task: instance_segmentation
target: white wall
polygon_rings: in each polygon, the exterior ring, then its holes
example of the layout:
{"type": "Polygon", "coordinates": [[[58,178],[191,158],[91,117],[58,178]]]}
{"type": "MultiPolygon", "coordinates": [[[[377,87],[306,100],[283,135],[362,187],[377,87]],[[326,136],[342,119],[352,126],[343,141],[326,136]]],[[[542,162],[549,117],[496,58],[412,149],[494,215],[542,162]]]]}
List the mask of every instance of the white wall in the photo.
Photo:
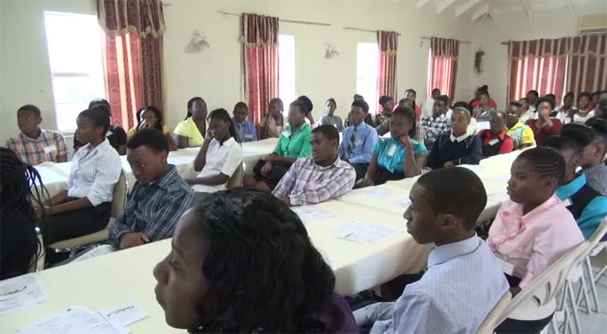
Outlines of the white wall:
{"type": "MultiPolygon", "coordinates": [[[[370,29],[396,30],[400,32],[398,66],[398,90],[400,95],[409,87],[417,89],[419,102],[425,100],[427,76],[428,40],[421,40],[420,36],[438,36],[450,38],[469,39],[473,25],[467,18],[456,21],[451,12],[438,16],[433,8],[415,9],[411,1],[375,0],[346,1],[336,0],[264,0],[260,1],[234,0],[164,0],[169,6],[165,8],[167,29],[164,39],[168,124],[174,127],[184,116],[187,100],[193,96],[203,96],[211,108],[223,107],[230,111],[234,104],[241,100],[241,48],[238,40],[240,23],[238,17],[216,14],[217,9],[238,13],[247,12],[276,16],[287,19],[304,20],[330,23],[331,27],[313,26],[281,22],[279,32],[295,35],[297,94],[309,95],[315,104],[314,116],[318,119],[324,111],[324,101],[330,97],[337,98],[339,115],[345,116],[356,88],[356,43],[361,42],[376,42],[376,33],[343,31],[344,25],[370,29]],[[199,53],[185,52],[193,29],[205,31],[212,47],[199,53]],[[339,47],[340,56],[325,61],[323,45],[328,42],[339,47]]],[[[18,131],[15,114],[18,107],[27,103],[37,104],[43,111],[45,128],[55,128],[54,107],[44,28],[43,14],[44,10],[96,14],[95,0],[0,0],[0,114],[2,118],[0,133],[1,140],[18,131]]],[[[471,46],[464,44],[460,50],[456,95],[456,99],[468,99],[472,88],[468,86],[468,77],[471,72],[472,58],[471,46]]]]}

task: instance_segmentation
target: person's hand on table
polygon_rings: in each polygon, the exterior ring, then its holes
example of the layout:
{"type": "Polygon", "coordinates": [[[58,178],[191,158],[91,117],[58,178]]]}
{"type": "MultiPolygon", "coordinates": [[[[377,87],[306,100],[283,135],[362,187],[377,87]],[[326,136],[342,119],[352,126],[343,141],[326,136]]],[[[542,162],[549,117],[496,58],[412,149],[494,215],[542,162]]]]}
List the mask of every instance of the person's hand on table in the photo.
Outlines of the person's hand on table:
{"type": "Polygon", "coordinates": [[[132,233],[127,233],[122,235],[120,239],[120,243],[119,248],[122,249],[126,249],[142,245],[150,242],[149,238],[143,233],[136,232],[132,233]]]}
{"type": "Polygon", "coordinates": [[[271,161],[266,161],[266,162],[262,168],[261,171],[261,173],[263,177],[267,177],[268,174],[271,170],[273,166],[273,165],[271,161]]]}
{"type": "Polygon", "coordinates": [[[453,162],[454,161],[448,161],[446,162],[445,162],[443,167],[447,168],[449,167],[453,167],[455,166],[453,162]]]}
{"type": "Polygon", "coordinates": [[[362,188],[372,186],[374,186],[374,182],[372,180],[365,178],[359,182],[359,187],[362,188]]]}

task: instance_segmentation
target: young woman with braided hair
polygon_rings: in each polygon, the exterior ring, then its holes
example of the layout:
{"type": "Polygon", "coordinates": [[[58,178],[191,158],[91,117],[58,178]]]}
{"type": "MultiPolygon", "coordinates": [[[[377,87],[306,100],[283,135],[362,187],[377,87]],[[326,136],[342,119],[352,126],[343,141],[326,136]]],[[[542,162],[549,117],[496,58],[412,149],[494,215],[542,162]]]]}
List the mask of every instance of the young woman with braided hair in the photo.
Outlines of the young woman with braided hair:
{"type": "Polygon", "coordinates": [[[1,147],[0,152],[0,193],[1,197],[0,242],[0,280],[18,276],[27,273],[32,262],[39,254],[42,247],[39,245],[35,229],[34,206],[42,206],[44,188],[39,173],[30,165],[23,162],[12,150],[1,147]]]}
{"type": "MultiPolygon", "coordinates": [[[[510,199],[503,203],[489,231],[487,242],[496,255],[513,266],[513,270],[506,275],[511,287],[511,293],[516,294],[527,287],[531,282],[567,251],[584,241],[583,236],[573,216],[567,208],[567,204],[557,197],[556,190],[563,182],[566,170],[566,163],[559,151],[548,147],[537,147],[522,152],[513,163],[507,189],[510,199]]],[[[554,312],[554,308],[545,310],[549,317],[530,320],[527,313],[524,317],[519,317],[516,312],[496,329],[496,333],[539,333],[550,321],[554,312]]]]}

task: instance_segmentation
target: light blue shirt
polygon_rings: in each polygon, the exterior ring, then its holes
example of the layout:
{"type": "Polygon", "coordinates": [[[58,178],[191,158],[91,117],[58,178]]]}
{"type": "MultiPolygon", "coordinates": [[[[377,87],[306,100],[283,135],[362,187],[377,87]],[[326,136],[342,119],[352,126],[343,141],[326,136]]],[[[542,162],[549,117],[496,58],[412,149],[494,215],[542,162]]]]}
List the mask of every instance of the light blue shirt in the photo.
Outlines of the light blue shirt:
{"type": "MultiPolygon", "coordinates": [[[[607,198],[603,196],[597,196],[588,203],[576,221],[586,240],[593,234],[607,214],[607,198]]],[[[558,188],[556,192],[557,196],[563,201],[568,200],[575,194],[579,192],[587,183],[586,174],[582,174],[569,183],[558,188]]]]}
{"type": "MultiPolygon", "coordinates": [[[[381,138],[374,149],[374,153],[378,154],[378,165],[379,167],[392,173],[404,173],[404,163],[406,156],[407,150],[400,141],[392,138],[386,139],[381,138]]],[[[413,151],[414,155],[420,153],[426,155],[428,154],[425,145],[420,143],[415,140],[412,140],[413,151]]]]}
{"type": "Polygon", "coordinates": [[[353,125],[344,130],[342,141],[340,145],[338,154],[341,159],[347,161],[352,164],[357,163],[369,163],[371,160],[374,148],[379,138],[376,129],[362,121],[356,128],[355,147],[351,155],[348,156],[351,138],[354,134],[354,130],[355,126],[353,125]]]}
{"type": "Polygon", "coordinates": [[[370,305],[353,313],[359,326],[373,325],[370,334],[413,333],[475,333],[486,317],[510,287],[493,253],[477,235],[462,241],[441,246],[431,252],[428,259],[428,269],[419,281],[408,285],[399,299],[394,303],[379,303],[370,305]]]}

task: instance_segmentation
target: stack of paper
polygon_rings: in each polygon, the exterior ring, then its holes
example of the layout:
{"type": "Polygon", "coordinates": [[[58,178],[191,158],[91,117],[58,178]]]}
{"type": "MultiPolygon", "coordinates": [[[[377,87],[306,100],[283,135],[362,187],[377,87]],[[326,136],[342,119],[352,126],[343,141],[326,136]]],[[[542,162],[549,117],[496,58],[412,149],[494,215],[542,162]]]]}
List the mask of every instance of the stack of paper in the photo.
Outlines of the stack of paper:
{"type": "Polygon", "coordinates": [[[0,315],[6,314],[18,310],[30,307],[42,302],[48,301],[49,299],[47,295],[32,275],[24,275],[0,282],[0,315]]]}
{"type": "Polygon", "coordinates": [[[400,231],[376,225],[363,222],[358,222],[354,221],[336,226],[333,230],[337,237],[348,240],[362,242],[381,243],[401,233],[400,231]]]}
{"type": "Polygon", "coordinates": [[[352,193],[357,194],[362,194],[369,195],[375,197],[387,197],[394,196],[395,192],[391,190],[379,187],[380,186],[375,186],[373,187],[369,187],[357,189],[352,191],[352,193]]]}
{"type": "Polygon", "coordinates": [[[327,219],[334,217],[333,213],[322,210],[314,206],[301,206],[299,207],[295,207],[291,208],[299,217],[304,223],[307,223],[327,219]]]}

